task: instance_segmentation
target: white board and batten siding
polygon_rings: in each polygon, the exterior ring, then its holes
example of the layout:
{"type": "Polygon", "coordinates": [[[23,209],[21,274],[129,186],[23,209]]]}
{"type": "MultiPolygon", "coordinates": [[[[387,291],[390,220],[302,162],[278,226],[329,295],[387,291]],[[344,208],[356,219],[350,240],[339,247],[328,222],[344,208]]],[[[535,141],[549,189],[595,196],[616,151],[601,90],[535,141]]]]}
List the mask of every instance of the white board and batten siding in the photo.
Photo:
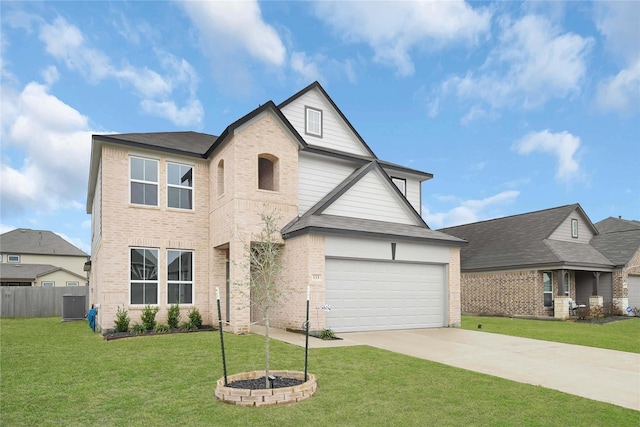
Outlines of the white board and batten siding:
{"type": "Polygon", "coordinates": [[[299,160],[298,164],[299,170],[298,175],[299,183],[298,187],[299,195],[299,215],[303,215],[306,211],[312,207],[345,179],[354,171],[354,166],[347,163],[341,162],[335,159],[313,155],[301,152],[299,156],[299,160]]]}
{"type": "Polygon", "coordinates": [[[414,225],[419,225],[418,221],[410,210],[393,189],[381,172],[373,170],[364,176],[327,208],[323,213],[340,216],[414,225]]]}
{"type": "Polygon", "coordinates": [[[441,327],[446,326],[447,308],[446,266],[449,260],[449,248],[397,241],[395,261],[391,259],[391,241],[334,236],[325,236],[326,303],[332,308],[326,314],[327,327],[337,332],[347,332],[441,327]]]}
{"type": "Polygon", "coordinates": [[[301,135],[308,144],[348,153],[364,156],[370,156],[370,154],[361,143],[342,118],[326,100],[316,88],[308,92],[284,107],[281,111],[300,135],[301,135]],[[305,107],[310,107],[322,111],[322,138],[305,134],[305,107]]]}

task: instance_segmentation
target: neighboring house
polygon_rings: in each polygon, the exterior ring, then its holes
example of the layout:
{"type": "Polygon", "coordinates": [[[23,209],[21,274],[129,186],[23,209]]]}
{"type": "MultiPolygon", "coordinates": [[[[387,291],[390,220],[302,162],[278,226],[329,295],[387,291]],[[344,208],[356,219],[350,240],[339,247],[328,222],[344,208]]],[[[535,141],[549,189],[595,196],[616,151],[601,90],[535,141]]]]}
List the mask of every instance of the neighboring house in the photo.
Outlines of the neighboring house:
{"type": "Polygon", "coordinates": [[[626,309],[628,302],[628,292],[623,283],[631,272],[640,273],[638,266],[640,241],[637,233],[601,234],[578,203],[565,206],[453,227],[447,227],[440,231],[468,240],[468,246],[461,250],[461,263],[462,313],[471,313],[565,317],[568,313],[569,298],[578,304],[603,304],[609,306],[614,303],[621,309],[626,309]],[[622,244],[625,253],[616,259],[613,256],[622,244]],[[557,303],[563,301],[564,306],[559,312],[557,303]]]}
{"type": "Polygon", "coordinates": [[[217,324],[216,294],[219,289],[223,319],[233,333],[249,332],[251,323],[261,321],[249,306],[246,264],[248,243],[262,228],[260,213],[277,213],[282,233],[284,273],[281,282],[289,291],[286,303],[272,311],[271,326],[300,329],[305,319],[307,289],[310,289],[311,329],[332,328],[335,332],[451,326],[460,324],[459,275],[459,252],[465,241],[430,229],[421,218],[421,182],[433,178],[430,174],[379,160],[317,81],[277,106],[271,100],[228,126],[219,136],[190,132],[93,135],[87,210],[92,216],[91,302],[99,305],[98,323],[101,328],[113,328],[118,307],[127,310],[133,322],[137,322],[146,303],[161,308],[157,318],[163,322],[170,304],[179,303],[185,312],[197,306],[205,323],[217,324]]]}
{"type": "Polygon", "coordinates": [[[0,235],[0,280],[2,286],[42,286],[46,287],[61,286],[82,286],[87,285],[87,274],[84,267],[90,256],[51,231],[26,229],[20,228],[0,235]]]}
{"type": "Polygon", "coordinates": [[[595,224],[598,234],[591,240],[591,244],[615,264],[613,275],[614,294],[623,295],[627,287],[628,307],[640,309],[640,221],[610,217],[595,224]]]}

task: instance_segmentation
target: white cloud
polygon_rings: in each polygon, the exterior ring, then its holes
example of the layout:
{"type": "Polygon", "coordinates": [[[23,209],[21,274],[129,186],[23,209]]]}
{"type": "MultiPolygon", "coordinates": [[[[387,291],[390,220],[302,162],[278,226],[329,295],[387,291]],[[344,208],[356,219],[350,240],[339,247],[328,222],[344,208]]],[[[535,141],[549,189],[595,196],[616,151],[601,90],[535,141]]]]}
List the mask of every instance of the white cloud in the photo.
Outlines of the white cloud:
{"type": "Polygon", "coordinates": [[[629,2],[617,1],[619,2],[596,2],[594,9],[594,19],[599,32],[605,36],[607,49],[623,60],[626,65],[615,75],[607,78],[599,83],[596,96],[596,101],[599,107],[605,110],[613,110],[623,114],[632,114],[640,110],[640,24],[640,2],[627,1],[629,2]]]}
{"type": "Polygon", "coordinates": [[[77,71],[89,81],[96,84],[105,79],[114,79],[131,86],[137,96],[141,98],[141,106],[147,114],[163,117],[180,126],[198,125],[202,122],[204,111],[196,97],[198,82],[198,75],[187,62],[164,52],[156,52],[162,64],[164,75],[147,67],[138,68],[126,63],[116,67],[107,55],[100,51],[89,47],[80,29],[59,17],[50,24],[43,24],[40,31],[40,39],[45,43],[46,51],[55,58],[61,61],[71,70],[77,71]],[[178,107],[174,98],[181,89],[187,93],[184,107],[178,107]],[[159,105],[163,107],[157,110],[146,108],[150,105],[159,105]]]}
{"type": "Polygon", "coordinates": [[[596,98],[598,104],[602,109],[609,110],[615,110],[623,114],[632,114],[636,112],[640,109],[640,57],[636,63],[627,68],[622,70],[615,76],[609,78],[600,83],[598,87],[596,98]]]}
{"type": "Polygon", "coordinates": [[[203,43],[212,45],[216,49],[221,49],[226,52],[233,51],[240,49],[257,59],[268,64],[279,66],[284,64],[286,57],[286,50],[276,30],[264,21],[257,1],[222,1],[200,2],[190,1],[180,3],[185,9],[203,37],[203,43]]]}
{"type": "Polygon", "coordinates": [[[59,208],[70,208],[82,210],[83,204],[78,201],[83,199],[85,195],[90,149],[91,131],[88,126],[88,119],[77,111],[49,93],[47,86],[33,82],[27,85],[20,93],[3,88],[3,102],[11,103],[14,107],[10,118],[2,121],[3,145],[12,147],[23,154],[23,159],[12,155],[13,160],[3,156],[0,165],[1,208],[3,216],[10,217],[29,212],[46,212],[59,208]]]}
{"type": "Polygon", "coordinates": [[[410,55],[412,50],[423,49],[438,49],[445,45],[460,43],[473,44],[490,29],[491,12],[487,9],[475,9],[463,1],[434,2],[430,1],[388,2],[327,2],[322,1],[314,3],[317,16],[336,31],[340,37],[350,43],[366,43],[373,49],[375,62],[394,67],[399,75],[406,76],[414,74],[414,65],[410,55]]]}
{"type": "Polygon", "coordinates": [[[430,212],[428,208],[423,206],[423,215],[426,221],[432,229],[436,229],[470,223],[492,218],[497,216],[495,212],[500,212],[500,209],[507,205],[513,204],[521,192],[513,190],[508,190],[486,198],[478,200],[474,199],[470,200],[460,201],[457,206],[446,212],[430,212]]]}
{"type": "Polygon", "coordinates": [[[582,172],[580,166],[576,157],[581,143],[579,138],[567,132],[553,133],[545,130],[538,132],[531,132],[513,145],[513,149],[520,154],[527,155],[533,152],[541,152],[550,154],[555,157],[557,163],[555,176],[559,180],[566,183],[570,183],[582,178],[582,172]]]}
{"type": "Polygon", "coordinates": [[[291,68],[298,73],[307,81],[323,80],[317,64],[303,52],[293,52],[291,56],[291,68]]]}
{"type": "MultiPolygon", "coordinates": [[[[452,94],[458,98],[486,104],[495,109],[511,106],[520,106],[524,108],[536,108],[553,98],[564,98],[580,92],[587,70],[586,58],[593,44],[593,39],[563,31],[542,16],[529,15],[513,22],[507,18],[500,19],[501,31],[497,47],[492,50],[482,67],[476,70],[470,70],[463,76],[453,76],[444,81],[440,87],[440,92],[444,95],[452,94]]],[[[486,110],[476,104],[463,119],[464,124],[476,118],[486,110]]]]}

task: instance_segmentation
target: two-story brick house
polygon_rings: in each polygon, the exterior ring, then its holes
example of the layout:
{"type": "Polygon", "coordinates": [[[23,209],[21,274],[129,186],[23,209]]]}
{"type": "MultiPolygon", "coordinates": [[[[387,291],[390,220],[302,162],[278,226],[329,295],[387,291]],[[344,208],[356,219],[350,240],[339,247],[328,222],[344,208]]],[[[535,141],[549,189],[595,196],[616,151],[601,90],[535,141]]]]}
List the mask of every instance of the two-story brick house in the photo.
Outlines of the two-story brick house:
{"type": "Polygon", "coordinates": [[[431,230],[421,218],[421,183],[433,175],[379,160],[317,81],[277,106],[271,100],[230,125],[218,136],[188,132],[93,135],[87,210],[92,216],[91,302],[99,305],[98,325],[112,329],[118,306],[128,310],[133,321],[138,321],[140,312],[146,304],[159,305],[158,320],[164,319],[169,305],[178,302],[185,311],[197,306],[207,324],[217,323],[216,290],[220,292],[223,318],[231,332],[247,332],[253,319],[246,292],[241,292],[248,281],[246,269],[247,244],[262,228],[260,213],[276,213],[282,232],[283,285],[290,289],[287,302],[275,311],[270,325],[282,328],[299,328],[304,320],[307,288],[310,292],[314,321],[311,329],[328,327],[338,332],[459,325],[460,319],[459,256],[464,240],[431,230]],[[331,311],[316,309],[327,304],[331,311]]]}

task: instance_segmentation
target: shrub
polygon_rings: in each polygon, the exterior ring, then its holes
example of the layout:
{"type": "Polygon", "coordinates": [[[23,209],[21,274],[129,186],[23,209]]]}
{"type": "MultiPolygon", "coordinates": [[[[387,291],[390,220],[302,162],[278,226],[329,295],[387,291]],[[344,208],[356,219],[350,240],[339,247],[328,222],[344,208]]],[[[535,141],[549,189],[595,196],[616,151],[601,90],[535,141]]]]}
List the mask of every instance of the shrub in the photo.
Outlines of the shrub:
{"type": "Polygon", "coordinates": [[[331,340],[335,338],[335,334],[331,329],[325,328],[326,329],[322,329],[319,334],[319,337],[324,340],[331,340]]]}
{"type": "Polygon", "coordinates": [[[619,316],[623,315],[623,312],[616,301],[610,301],[612,302],[608,302],[604,303],[603,311],[605,316],[619,316]]]}
{"type": "Polygon", "coordinates": [[[192,329],[197,329],[201,327],[202,325],[202,319],[198,309],[194,307],[192,310],[190,310],[188,314],[189,322],[194,328],[192,329]]]}
{"type": "Polygon", "coordinates": [[[574,310],[575,315],[577,316],[579,320],[587,320],[590,316],[590,310],[588,306],[584,306],[586,307],[580,307],[574,310]]]}
{"type": "Polygon", "coordinates": [[[121,309],[118,305],[117,310],[115,324],[115,332],[127,332],[129,329],[130,318],[129,318],[127,310],[121,309]]]}
{"type": "Polygon", "coordinates": [[[189,331],[198,329],[198,327],[194,325],[191,321],[186,321],[181,323],[180,328],[181,329],[189,331]]]}
{"type": "Polygon", "coordinates": [[[134,334],[141,334],[146,332],[147,330],[145,326],[137,323],[133,323],[135,324],[131,327],[131,332],[134,334]]]}
{"type": "Polygon", "coordinates": [[[169,326],[162,324],[156,324],[155,329],[156,332],[169,332],[170,328],[169,326]]]}
{"type": "Polygon", "coordinates": [[[636,307],[633,307],[632,309],[632,313],[634,317],[640,317],[640,308],[636,307]]]}
{"type": "Polygon", "coordinates": [[[180,313],[179,304],[175,304],[171,305],[168,311],[168,315],[167,319],[168,323],[168,327],[172,329],[176,329],[179,327],[179,323],[181,315],[180,313]]]}
{"type": "Polygon", "coordinates": [[[603,306],[599,305],[595,306],[591,306],[590,309],[590,316],[594,318],[603,318],[605,314],[604,315],[604,311],[603,306]]]}
{"type": "Polygon", "coordinates": [[[149,305],[146,305],[142,312],[141,317],[142,324],[146,330],[154,330],[156,322],[155,321],[155,317],[159,310],[158,306],[153,307],[149,305]]]}

